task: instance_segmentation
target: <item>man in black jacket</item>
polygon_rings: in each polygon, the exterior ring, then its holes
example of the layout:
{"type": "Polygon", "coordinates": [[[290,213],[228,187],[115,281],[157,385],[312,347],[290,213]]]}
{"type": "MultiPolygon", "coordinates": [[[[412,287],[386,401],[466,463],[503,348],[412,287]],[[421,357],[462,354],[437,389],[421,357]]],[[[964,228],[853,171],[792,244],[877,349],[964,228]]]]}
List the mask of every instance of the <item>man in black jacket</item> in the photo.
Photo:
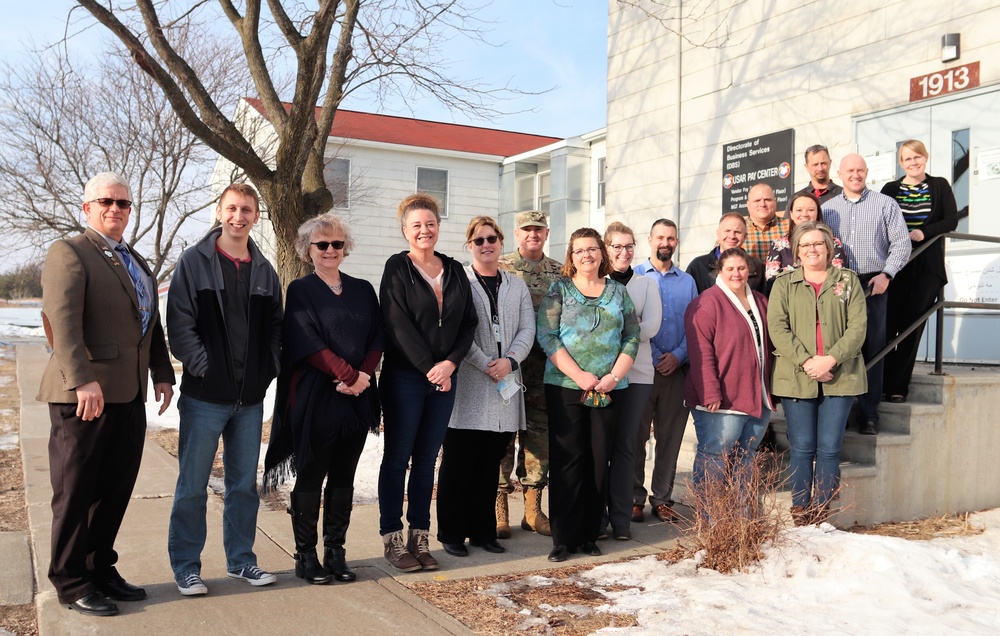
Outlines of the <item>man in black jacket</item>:
{"type": "MultiPolygon", "coordinates": [[[[743,247],[747,234],[746,218],[737,212],[730,212],[721,217],[717,231],[717,245],[708,253],[691,260],[685,272],[693,277],[699,294],[714,285],[718,274],[718,259],[722,251],[736,247],[743,247]]],[[[748,286],[757,291],[764,293],[765,271],[763,261],[752,256],[748,256],[748,267],[749,271],[748,286]]]]}
{"type": "Polygon", "coordinates": [[[282,316],[281,287],[275,270],[250,239],[250,230],[260,217],[257,192],[246,184],[232,184],[224,190],[217,208],[218,227],[212,229],[199,243],[184,252],[172,277],[167,306],[168,335],[172,354],[184,364],[180,397],[179,473],[169,527],[168,550],[179,593],[188,596],[208,593],[200,576],[202,551],[206,537],[206,488],[221,436],[224,446],[225,494],[223,520],[223,537],[228,575],[257,586],[273,583],[277,577],[258,568],[253,548],[259,503],[256,486],[265,392],[278,371],[282,316]]]}

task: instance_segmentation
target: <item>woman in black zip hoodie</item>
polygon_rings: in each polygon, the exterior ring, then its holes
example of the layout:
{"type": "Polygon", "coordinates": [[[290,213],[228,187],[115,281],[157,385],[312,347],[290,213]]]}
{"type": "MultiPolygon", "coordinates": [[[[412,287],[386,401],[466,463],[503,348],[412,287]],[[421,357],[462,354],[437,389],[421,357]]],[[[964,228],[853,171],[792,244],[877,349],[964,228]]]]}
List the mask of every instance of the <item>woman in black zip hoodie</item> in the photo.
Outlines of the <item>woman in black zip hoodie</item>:
{"type": "Polygon", "coordinates": [[[430,504],[434,480],[434,469],[454,403],[455,371],[472,345],[477,319],[469,282],[459,262],[435,251],[440,225],[439,207],[433,198],[425,194],[414,194],[402,200],[396,213],[411,249],[389,257],[381,279],[380,298],[387,344],[379,385],[383,395],[384,451],[379,477],[380,530],[387,560],[400,571],[434,570],[439,566],[429,552],[430,504]],[[409,532],[407,539],[403,537],[402,510],[407,466],[411,469],[407,491],[409,532]]]}

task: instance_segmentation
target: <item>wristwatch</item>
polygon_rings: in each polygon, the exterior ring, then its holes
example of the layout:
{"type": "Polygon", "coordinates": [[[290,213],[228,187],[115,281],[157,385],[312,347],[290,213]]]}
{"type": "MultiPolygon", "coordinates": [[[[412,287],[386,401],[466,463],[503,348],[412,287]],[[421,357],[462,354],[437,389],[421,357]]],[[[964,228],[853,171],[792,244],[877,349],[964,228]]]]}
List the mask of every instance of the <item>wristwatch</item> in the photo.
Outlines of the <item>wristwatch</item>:
{"type": "Polygon", "coordinates": [[[613,371],[609,372],[609,373],[616,383],[620,382],[621,380],[622,379],[615,375],[613,371]]]}

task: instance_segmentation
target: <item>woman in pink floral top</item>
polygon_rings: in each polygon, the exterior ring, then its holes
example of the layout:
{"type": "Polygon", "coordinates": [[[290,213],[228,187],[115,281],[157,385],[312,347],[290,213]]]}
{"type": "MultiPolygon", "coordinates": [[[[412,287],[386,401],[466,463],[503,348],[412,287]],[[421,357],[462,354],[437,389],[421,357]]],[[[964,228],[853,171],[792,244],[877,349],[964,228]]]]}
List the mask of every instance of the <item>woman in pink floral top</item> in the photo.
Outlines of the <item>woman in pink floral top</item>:
{"type": "MultiPolygon", "coordinates": [[[[795,258],[790,245],[790,238],[796,225],[808,221],[823,222],[820,201],[811,193],[801,193],[794,196],[789,203],[786,214],[790,220],[789,230],[788,234],[774,241],[769,251],[765,264],[765,290],[769,295],[773,284],[773,280],[778,274],[795,269],[795,258]]],[[[838,268],[843,267],[845,260],[842,242],[834,237],[834,251],[832,259],[832,266],[838,268]]]]}

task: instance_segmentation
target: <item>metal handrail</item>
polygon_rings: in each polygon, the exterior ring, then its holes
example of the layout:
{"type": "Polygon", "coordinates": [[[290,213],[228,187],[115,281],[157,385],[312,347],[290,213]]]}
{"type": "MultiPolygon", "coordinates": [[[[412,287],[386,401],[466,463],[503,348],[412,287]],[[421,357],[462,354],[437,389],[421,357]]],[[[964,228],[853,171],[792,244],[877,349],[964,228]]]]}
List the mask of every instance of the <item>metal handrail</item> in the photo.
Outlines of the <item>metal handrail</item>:
{"type": "MultiPolygon", "coordinates": [[[[935,345],[935,358],[933,375],[945,375],[943,371],[943,332],[944,310],[948,308],[967,308],[993,310],[1000,310],[1000,303],[976,303],[953,301],[945,301],[945,288],[943,284],[938,295],[938,299],[931,308],[918,318],[898,336],[891,341],[870,360],[866,361],[866,370],[868,370],[883,358],[903,340],[926,322],[930,316],[936,314],[935,345]]],[[[937,241],[949,238],[1000,244],[1000,237],[956,232],[951,232],[936,236],[920,245],[917,249],[913,250],[907,263],[907,265],[937,241]]],[[[870,294],[870,287],[866,292],[866,296],[870,294]]],[[[943,243],[945,252],[947,244],[943,243]]]]}

